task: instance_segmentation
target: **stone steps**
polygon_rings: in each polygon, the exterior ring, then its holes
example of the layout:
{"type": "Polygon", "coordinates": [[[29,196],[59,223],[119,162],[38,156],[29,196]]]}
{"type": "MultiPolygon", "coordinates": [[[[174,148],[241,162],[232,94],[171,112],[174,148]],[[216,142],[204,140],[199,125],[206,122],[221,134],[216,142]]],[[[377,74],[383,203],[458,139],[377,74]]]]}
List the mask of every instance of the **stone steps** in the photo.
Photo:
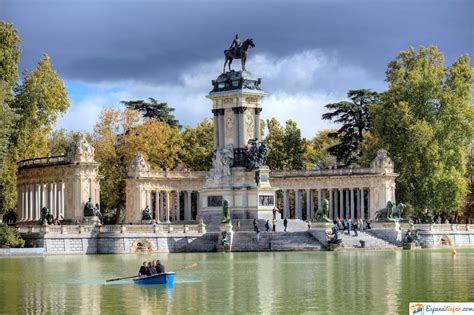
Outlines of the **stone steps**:
{"type": "Polygon", "coordinates": [[[347,249],[356,248],[360,248],[361,245],[360,240],[365,241],[365,248],[372,249],[392,249],[398,247],[386,241],[371,235],[365,232],[358,231],[358,236],[354,236],[353,230],[350,235],[345,234],[340,232],[339,236],[343,241],[344,248],[347,249]]]}
{"type": "Polygon", "coordinates": [[[300,250],[321,250],[323,246],[308,232],[261,232],[259,241],[256,240],[256,234],[253,232],[240,231],[242,232],[235,232],[233,238],[232,251],[276,251],[293,250],[291,251],[300,250]]]}
{"type": "Polygon", "coordinates": [[[196,252],[211,252],[216,251],[216,246],[218,242],[219,233],[207,233],[191,242],[186,245],[183,251],[196,252]]]}

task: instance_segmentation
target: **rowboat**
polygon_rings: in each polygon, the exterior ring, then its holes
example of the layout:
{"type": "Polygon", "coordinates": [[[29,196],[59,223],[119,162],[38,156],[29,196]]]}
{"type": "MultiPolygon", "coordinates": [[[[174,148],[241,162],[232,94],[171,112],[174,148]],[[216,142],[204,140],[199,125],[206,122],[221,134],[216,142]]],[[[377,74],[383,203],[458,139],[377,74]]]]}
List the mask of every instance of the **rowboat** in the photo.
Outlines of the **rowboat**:
{"type": "Polygon", "coordinates": [[[175,273],[173,272],[168,272],[166,273],[156,274],[148,276],[141,277],[137,277],[133,278],[133,280],[135,284],[145,285],[152,284],[165,284],[172,285],[174,281],[175,273]]]}

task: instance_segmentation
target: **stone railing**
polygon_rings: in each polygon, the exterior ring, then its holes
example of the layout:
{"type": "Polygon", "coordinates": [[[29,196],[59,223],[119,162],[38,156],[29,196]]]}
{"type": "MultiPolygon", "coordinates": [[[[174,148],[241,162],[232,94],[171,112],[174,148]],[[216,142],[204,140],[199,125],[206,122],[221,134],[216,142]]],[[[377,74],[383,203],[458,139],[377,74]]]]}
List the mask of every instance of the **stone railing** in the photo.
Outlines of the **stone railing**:
{"type": "Polygon", "coordinates": [[[70,164],[70,162],[65,155],[61,156],[57,156],[43,157],[24,160],[20,161],[18,164],[18,168],[27,168],[43,166],[59,165],[70,164]]]}
{"type": "Polygon", "coordinates": [[[205,180],[207,172],[203,171],[151,171],[146,175],[142,177],[150,177],[156,179],[200,179],[205,180]]]}
{"type": "Polygon", "coordinates": [[[129,233],[197,233],[201,234],[206,233],[205,224],[201,223],[196,224],[187,224],[183,225],[175,224],[136,225],[65,225],[57,226],[59,225],[41,226],[29,226],[23,225],[17,227],[17,232],[21,234],[30,234],[34,233],[39,234],[80,234],[96,232],[101,233],[122,233],[120,234],[129,233]]]}
{"type": "Polygon", "coordinates": [[[414,227],[415,229],[425,231],[474,231],[474,224],[422,224],[415,224],[414,227]]]}
{"type": "Polygon", "coordinates": [[[277,178],[300,177],[304,177],[327,176],[338,176],[357,175],[378,174],[380,169],[372,168],[341,168],[339,169],[331,169],[309,170],[299,170],[277,171],[271,171],[270,178],[277,178]]]}

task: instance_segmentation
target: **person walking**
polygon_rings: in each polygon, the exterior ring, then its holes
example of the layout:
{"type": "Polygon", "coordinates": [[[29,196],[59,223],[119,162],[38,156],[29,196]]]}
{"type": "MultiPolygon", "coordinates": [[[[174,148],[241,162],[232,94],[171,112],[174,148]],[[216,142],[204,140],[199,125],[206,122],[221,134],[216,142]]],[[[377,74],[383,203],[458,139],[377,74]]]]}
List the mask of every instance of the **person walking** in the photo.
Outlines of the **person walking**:
{"type": "Polygon", "coordinates": [[[258,242],[260,238],[260,231],[258,227],[259,226],[255,226],[256,237],[256,241],[258,242]]]}
{"type": "Polygon", "coordinates": [[[283,222],[284,224],[284,232],[288,231],[287,230],[287,227],[288,221],[286,217],[285,218],[283,222]]]}
{"type": "Polygon", "coordinates": [[[275,232],[276,232],[276,225],[277,221],[278,220],[274,219],[272,221],[272,231],[275,232]]]}
{"type": "Polygon", "coordinates": [[[312,229],[311,228],[311,222],[312,221],[308,220],[307,221],[308,230],[312,229]]]}
{"type": "Polygon", "coordinates": [[[268,232],[270,227],[269,224],[269,220],[267,220],[265,224],[266,233],[267,232],[268,232]]]}

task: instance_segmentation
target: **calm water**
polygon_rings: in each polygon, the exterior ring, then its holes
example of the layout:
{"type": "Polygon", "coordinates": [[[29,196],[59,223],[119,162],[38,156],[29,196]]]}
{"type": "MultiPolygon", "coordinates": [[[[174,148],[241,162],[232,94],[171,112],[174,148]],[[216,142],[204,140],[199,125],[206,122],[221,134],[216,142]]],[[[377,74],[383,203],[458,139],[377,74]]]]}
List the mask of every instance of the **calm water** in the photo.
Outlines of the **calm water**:
{"type": "Polygon", "coordinates": [[[155,286],[138,286],[127,280],[105,284],[105,279],[136,274],[141,261],[154,259],[154,255],[104,255],[14,258],[0,258],[0,313],[74,313],[93,314],[98,313],[121,314],[178,313],[241,313],[250,312],[273,313],[333,313],[358,314],[407,313],[409,301],[474,301],[474,250],[459,250],[456,259],[451,258],[448,250],[431,251],[298,252],[282,253],[233,253],[159,254],[168,271],[197,263],[197,267],[177,272],[174,288],[155,286]]]}

